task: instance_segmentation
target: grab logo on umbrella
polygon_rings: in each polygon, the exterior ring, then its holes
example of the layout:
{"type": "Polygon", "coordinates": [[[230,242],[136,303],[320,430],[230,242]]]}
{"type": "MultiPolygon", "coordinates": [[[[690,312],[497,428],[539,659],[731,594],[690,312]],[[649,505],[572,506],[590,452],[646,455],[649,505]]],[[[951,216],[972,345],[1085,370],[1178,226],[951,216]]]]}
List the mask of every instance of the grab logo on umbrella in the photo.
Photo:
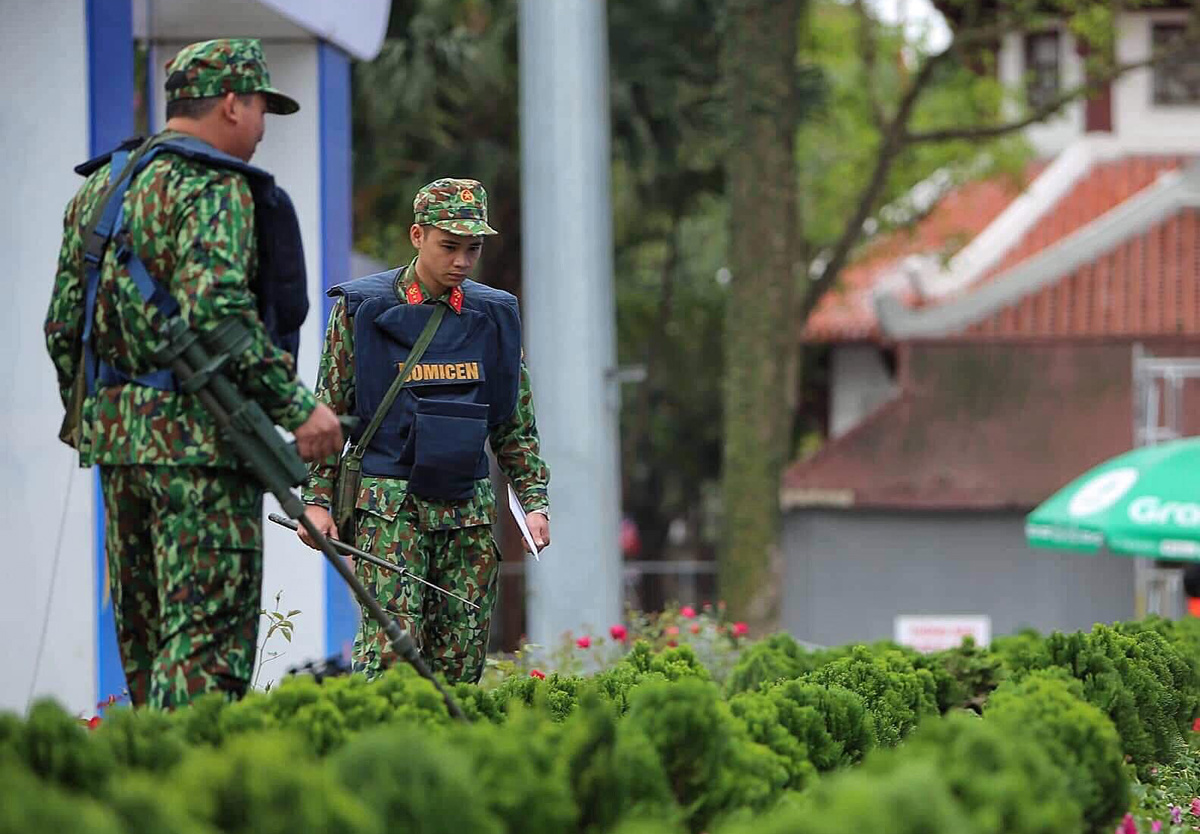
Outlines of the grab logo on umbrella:
{"type": "Polygon", "coordinates": [[[1071,499],[1068,506],[1069,515],[1076,518],[1092,515],[1110,508],[1126,494],[1138,480],[1139,474],[1135,468],[1126,467],[1112,470],[1097,476],[1082,486],[1071,499]]]}

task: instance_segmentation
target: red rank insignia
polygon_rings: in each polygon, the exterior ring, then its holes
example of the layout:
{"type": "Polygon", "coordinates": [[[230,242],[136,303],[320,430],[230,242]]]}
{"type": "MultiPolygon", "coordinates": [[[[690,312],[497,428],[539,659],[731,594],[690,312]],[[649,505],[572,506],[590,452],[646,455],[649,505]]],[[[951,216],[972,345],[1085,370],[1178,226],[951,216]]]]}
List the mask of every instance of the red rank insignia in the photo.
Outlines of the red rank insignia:
{"type": "Polygon", "coordinates": [[[407,290],[406,295],[407,304],[422,304],[424,297],[418,283],[414,281],[407,290]]]}
{"type": "Polygon", "coordinates": [[[454,287],[450,294],[448,302],[450,306],[457,314],[462,312],[461,311],[464,299],[464,294],[460,287],[454,287]]]}

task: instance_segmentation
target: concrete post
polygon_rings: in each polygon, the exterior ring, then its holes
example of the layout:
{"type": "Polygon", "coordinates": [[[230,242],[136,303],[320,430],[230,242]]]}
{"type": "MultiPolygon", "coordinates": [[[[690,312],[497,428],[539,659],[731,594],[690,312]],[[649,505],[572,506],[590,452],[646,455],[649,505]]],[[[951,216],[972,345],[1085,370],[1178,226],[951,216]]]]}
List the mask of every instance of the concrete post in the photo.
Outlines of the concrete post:
{"type": "Polygon", "coordinates": [[[527,560],[528,630],[531,641],[551,645],[566,631],[602,633],[620,617],[621,565],[618,543],[619,501],[615,335],[610,192],[610,158],[606,4],[601,0],[521,0],[519,15],[522,169],[523,299],[527,351],[544,454],[551,465],[552,544],[539,563],[527,560]]]}

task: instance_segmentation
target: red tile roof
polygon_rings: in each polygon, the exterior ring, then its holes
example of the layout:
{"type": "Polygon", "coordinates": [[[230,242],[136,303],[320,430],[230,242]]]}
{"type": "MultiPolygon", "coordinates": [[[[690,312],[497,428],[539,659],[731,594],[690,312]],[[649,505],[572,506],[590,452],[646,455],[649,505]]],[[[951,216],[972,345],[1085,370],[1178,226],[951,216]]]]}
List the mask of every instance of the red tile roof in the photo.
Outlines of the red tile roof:
{"type": "MultiPolygon", "coordinates": [[[[909,373],[901,395],[809,458],[790,465],[781,481],[784,509],[812,505],[915,509],[1031,509],[1085,470],[1132,447],[1130,343],[1052,343],[956,342],[915,343],[905,348],[909,373]]],[[[1200,390],[1185,392],[1186,434],[1200,432],[1200,390]]],[[[1148,344],[1156,355],[1195,355],[1196,341],[1167,343],[1160,339],[1148,344]]]]}
{"type": "MultiPolygon", "coordinates": [[[[943,253],[951,255],[985,229],[1021,192],[1021,185],[1008,176],[967,183],[946,194],[928,214],[912,228],[899,230],[880,237],[868,244],[862,254],[842,272],[836,287],[822,298],[808,320],[803,335],[805,341],[841,341],[879,338],[878,327],[873,304],[873,290],[881,272],[901,258],[910,254],[943,253]]],[[[1037,163],[1029,167],[1026,184],[1045,168],[1045,163],[1037,163]]]]}
{"type": "Polygon", "coordinates": [[[1104,336],[1134,338],[1165,334],[1200,334],[1200,210],[1186,209],[1144,233],[1130,239],[1086,265],[967,328],[964,335],[992,339],[1000,338],[1104,336]]]}
{"type": "MultiPolygon", "coordinates": [[[[1196,219],[1190,210],[1108,254],[967,330],[967,335],[990,337],[1175,333],[1196,328],[1196,219]]],[[[929,217],[917,226],[910,246],[886,259],[869,256],[846,271],[841,290],[822,299],[804,331],[805,341],[847,341],[879,338],[872,293],[884,269],[903,253],[935,253],[952,240],[946,228],[974,237],[1016,197],[1015,190],[994,182],[972,183],[947,196],[929,217]],[[1000,191],[974,191],[984,185],[1000,191]]],[[[1163,173],[1181,167],[1187,159],[1179,156],[1142,156],[1098,163],[1006,253],[1002,260],[964,292],[990,281],[1103,215],[1151,184],[1163,173]]],[[[910,307],[919,303],[911,292],[900,296],[910,307]]]]}

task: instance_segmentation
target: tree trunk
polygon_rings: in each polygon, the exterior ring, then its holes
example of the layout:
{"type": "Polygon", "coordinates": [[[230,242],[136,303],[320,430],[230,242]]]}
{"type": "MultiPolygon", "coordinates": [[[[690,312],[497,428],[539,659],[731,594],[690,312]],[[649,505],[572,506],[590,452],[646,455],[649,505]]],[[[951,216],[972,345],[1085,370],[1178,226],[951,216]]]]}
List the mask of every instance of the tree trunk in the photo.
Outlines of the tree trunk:
{"type": "Polygon", "coordinates": [[[794,162],[796,58],[800,0],[730,0],[722,55],[730,140],[726,166],[730,211],[730,267],[732,274],[725,321],[723,493],[725,532],[719,567],[720,591],[732,616],[747,621],[757,633],[778,626],[781,577],[779,487],[790,438],[787,371],[794,348],[797,217],[794,162]]]}

